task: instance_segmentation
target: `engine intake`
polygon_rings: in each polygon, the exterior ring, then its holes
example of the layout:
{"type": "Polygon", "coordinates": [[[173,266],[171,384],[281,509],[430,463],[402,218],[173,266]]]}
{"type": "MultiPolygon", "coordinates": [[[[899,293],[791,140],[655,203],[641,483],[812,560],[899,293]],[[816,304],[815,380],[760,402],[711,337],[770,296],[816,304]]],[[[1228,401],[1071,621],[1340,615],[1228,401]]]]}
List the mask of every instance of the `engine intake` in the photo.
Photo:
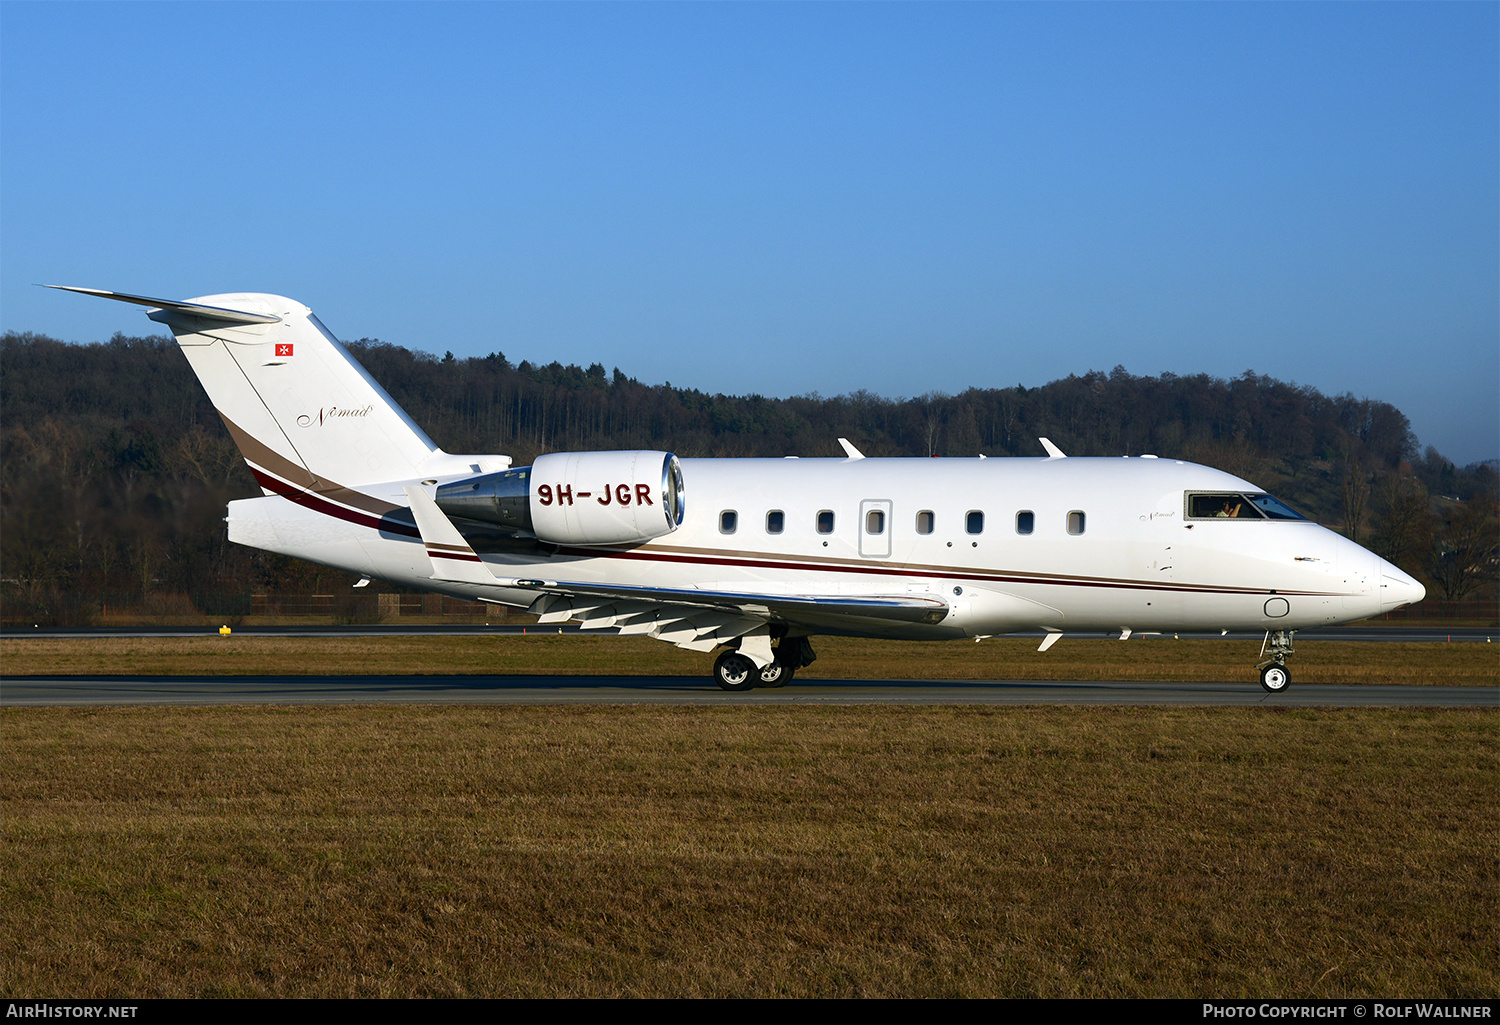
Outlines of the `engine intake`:
{"type": "Polygon", "coordinates": [[[436,504],[451,516],[491,523],[556,544],[597,545],[643,542],[670,532],[682,523],[685,506],[681,467],[676,455],[658,451],[555,453],[539,457],[532,466],[484,475],[440,486],[436,493],[436,504]]]}

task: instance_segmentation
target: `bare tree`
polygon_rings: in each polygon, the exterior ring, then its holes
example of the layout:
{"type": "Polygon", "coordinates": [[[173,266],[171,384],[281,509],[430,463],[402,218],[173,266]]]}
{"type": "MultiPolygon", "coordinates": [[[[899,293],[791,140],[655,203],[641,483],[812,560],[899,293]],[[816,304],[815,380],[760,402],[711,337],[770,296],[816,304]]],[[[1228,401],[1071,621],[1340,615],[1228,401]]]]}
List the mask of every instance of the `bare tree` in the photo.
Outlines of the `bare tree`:
{"type": "Polygon", "coordinates": [[[1495,502],[1482,496],[1458,506],[1436,535],[1429,551],[1428,566],[1431,577],[1447,600],[1459,600],[1496,577],[1497,551],[1500,546],[1500,519],[1495,502]]]}
{"type": "Polygon", "coordinates": [[[1346,452],[1342,482],[1343,531],[1349,539],[1358,543],[1365,511],[1370,491],[1368,479],[1360,459],[1351,452],[1346,452]]]}
{"type": "Polygon", "coordinates": [[[1374,497],[1380,525],[1377,535],[1377,546],[1383,557],[1409,571],[1416,569],[1421,560],[1421,553],[1431,545],[1431,516],[1429,500],[1424,487],[1410,475],[1398,472],[1385,475],[1377,482],[1374,497]]]}

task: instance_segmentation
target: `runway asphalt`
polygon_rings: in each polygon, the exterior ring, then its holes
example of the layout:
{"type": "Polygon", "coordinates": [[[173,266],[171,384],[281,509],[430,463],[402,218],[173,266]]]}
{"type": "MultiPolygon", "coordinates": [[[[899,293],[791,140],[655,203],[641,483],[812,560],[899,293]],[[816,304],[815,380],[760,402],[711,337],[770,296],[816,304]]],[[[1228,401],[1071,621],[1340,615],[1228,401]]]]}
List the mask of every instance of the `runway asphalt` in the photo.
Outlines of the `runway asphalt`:
{"type": "Polygon", "coordinates": [[[0,706],[295,704],[543,704],[754,705],[855,704],[1087,705],[1343,707],[1500,707],[1500,687],[1293,684],[1286,692],[1271,696],[1252,682],[1155,683],[1096,681],[993,681],[839,680],[795,681],[786,688],[729,694],[702,677],[406,675],[400,676],[90,676],[9,677],[0,681],[0,706]]]}
{"type": "MultiPolygon", "coordinates": [[[[593,636],[613,636],[614,629],[583,631],[575,624],[545,626],[496,625],[410,626],[400,625],[300,626],[249,626],[232,628],[235,636],[322,637],[489,636],[531,633],[586,633],[593,636]]],[[[1297,631],[1296,642],[1347,641],[1500,643],[1500,628],[1490,627],[1356,626],[1297,631]]],[[[0,638],[30,638],[187,637],[216,635],[218,627],[139,627],[117,628],[72,627],[8,627],[0,628],[0,638]]],[[[1262,639],[1260,632],[1232,632],[1225,636],[1216,632],[1136,633],[1133,641],[1176,636],[1185,639],[1262,639]]],[[[1074,639],[1117,637],[1119,632],[1080,631],[1066,634],[1074,639]]],[[[1010,637],[1044,637],[1042,630],[1002,635],[1010,637]]]]}
{"type": "MultiPolygon", "coordinates": [[[[395,703],[552,704],[600,703],[641,704],[962,704],[1385,706],[1500,706],[1500,688],[1333,685],[1296,685],[1281,695],[1268,695],[1252,682],[1152,683],[1121,681],[991,681],[841,680],[795,681],[785,689],[726,693],[705,677],[536,676],[409,675],[405,676],[93,676],[0,677],[0,706],[173,704],[177,705],[395,703]]],[[[581,632],[576,625],[560,626],[281,626],[236,628],[235,636],[327,637],[475,636],[581,632]]],[[[1500,637],[1494,628],[1400,627],[1345,627],[1299,632],[1295,640],[1487,643],[1500,637]]],[[[74,628],[25,629],[12,627],[0,632],[9,638],[194,637],[217,633],[203,628],[141,627],[118,629],[74,628]]],[[[1184,638],[1218,638],[1218,633],[1181,633],[1184,638]]],[[[1260,639],[1260,634],[1230,633],[1228,639],[1260,639]]],[[[1103,632],[1080,632],[1069,637],[1106,637],[1103,632]]],[[[590,631],[608,637],[614,631],[590,631]]]]}

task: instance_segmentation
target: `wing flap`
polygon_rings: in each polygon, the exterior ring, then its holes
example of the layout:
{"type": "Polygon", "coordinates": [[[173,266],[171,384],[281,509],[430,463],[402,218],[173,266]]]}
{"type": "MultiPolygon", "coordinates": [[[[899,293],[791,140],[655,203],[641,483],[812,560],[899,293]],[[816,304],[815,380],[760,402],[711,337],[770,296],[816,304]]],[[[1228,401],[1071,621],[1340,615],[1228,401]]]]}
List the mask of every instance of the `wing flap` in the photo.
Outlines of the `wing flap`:
{"type": "Polygon", "coordinates": [[[684,606],[733,612],[760,620],[776,618],[799,622],[827,620],[829,625],[837,625],[852,618],[881,622],[916,623],[937,623],[947,616],[948,606],[943,600],[929,594],[873,595],[869,596],[773,594],[702,589],[637,586],[578,581],[497,578],[494,582],[507,586],[527,588],[570,600],[577,599],[579,607],[589,599],[630,599],[654,605],[684,606]]]}

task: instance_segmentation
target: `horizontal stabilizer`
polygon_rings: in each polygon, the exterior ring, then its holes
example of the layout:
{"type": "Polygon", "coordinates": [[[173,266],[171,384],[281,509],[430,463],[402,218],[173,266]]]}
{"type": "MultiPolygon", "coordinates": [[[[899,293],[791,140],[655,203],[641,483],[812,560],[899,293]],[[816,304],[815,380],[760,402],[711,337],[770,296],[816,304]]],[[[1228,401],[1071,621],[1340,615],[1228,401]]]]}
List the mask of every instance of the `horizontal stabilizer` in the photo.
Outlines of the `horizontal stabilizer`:
{"type": "Polygon", "coordinates": [[[260,324],[279,323],[281,318],[270,315],[265,315],[187,302],[168,300],[74,286],[46,285],[44,287],[70,291],[148,307],[174,311],[206,319],[231,323],[260,324]]]}

